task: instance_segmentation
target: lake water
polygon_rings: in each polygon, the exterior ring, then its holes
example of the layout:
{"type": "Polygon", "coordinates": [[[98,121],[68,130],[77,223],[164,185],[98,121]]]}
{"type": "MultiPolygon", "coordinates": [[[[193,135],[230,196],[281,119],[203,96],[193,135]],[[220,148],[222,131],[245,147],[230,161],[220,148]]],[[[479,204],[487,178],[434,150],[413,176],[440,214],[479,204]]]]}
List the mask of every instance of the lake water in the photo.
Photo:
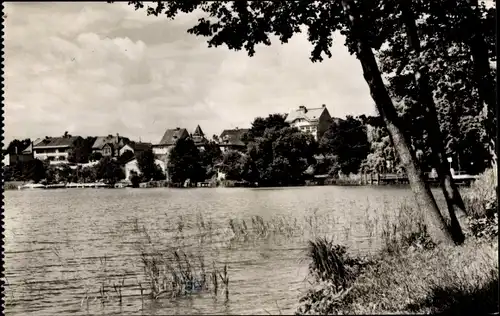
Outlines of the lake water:
{"type": "Polygon", "coordinates": [[[385,215],[395,215],[395,206],[402,202],[414,203],[410,189],[398,187],[357,187],[322,186],[268,189],[228,188],[202,189],[78,189],[11,191],[4,192],[6,314],[14,315],[98,314],[102,315],[218,314],[259,314],[294,313],[300,294],[309,287],[306,281],[308,261],[304,259],[309,238],[316,235],[329,237],[348,246],[351,251],[362,253],[374,252],[381,244],[373,232],[373,223],[377,223],[385,215]],[[150,293],[140,255],[146,244],[151,244],[162,253],[177,249],[204,257],[207,266],[228,264],[229,296],[227,301],[221,290],[216,296],[208,291],[175,298],[161,296],[155,300],[141,294],[141,287],[145,288],[144,294],[150,293]],[[288,233],[275,231],[261,238],[241,238],[230,229],[229,221],[251,223],[251,216],[261,216],[265,222],[275,223],[273,227],[291,227],[288,233]],[[113,284],[122,284],[122,304],[113,288],[113,284]],[[108,300],[103,300],[100,290],[103,286],[108,300]]]}

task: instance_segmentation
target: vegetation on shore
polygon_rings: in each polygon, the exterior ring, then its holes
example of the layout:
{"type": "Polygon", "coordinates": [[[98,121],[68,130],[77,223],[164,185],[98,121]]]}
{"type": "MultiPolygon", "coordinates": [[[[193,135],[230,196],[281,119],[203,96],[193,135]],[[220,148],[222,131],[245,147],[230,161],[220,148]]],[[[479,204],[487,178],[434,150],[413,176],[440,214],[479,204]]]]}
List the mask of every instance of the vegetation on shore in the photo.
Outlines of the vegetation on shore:
{"type": "Polygon", "coordinates": [[[310,276],[314,285],[300,300],[301,304],[296,314],[390,314],[394,313],[415,314],[442,313],[456,315],[464,315],[498,313],[498,209],[496,191],[497,183],[493,170],[488,170],[465,196],[470,214],[465,231],[469,238],[461,246],[437,245],[430,239],[423,216],[416,210],[403,206],[397,220],[387,225],[382,234],[385,242],[382,251],[373,257],[367,259],[348,254],[345,247],[334,244],[327,239],[317,238],[310,242],[308,254],[310,262],[310,276]]]}

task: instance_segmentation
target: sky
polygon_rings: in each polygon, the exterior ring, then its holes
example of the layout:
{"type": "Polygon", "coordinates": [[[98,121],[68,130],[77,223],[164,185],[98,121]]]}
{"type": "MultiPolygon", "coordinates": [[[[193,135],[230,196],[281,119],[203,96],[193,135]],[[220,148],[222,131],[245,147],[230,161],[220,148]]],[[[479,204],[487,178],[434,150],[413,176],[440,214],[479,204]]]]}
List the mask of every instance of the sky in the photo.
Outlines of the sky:
{"type": "Polygon", "coordinates": [[[221,133],[224,128],[248,128],[255,117],[287,112],[300,106],[318,107],[325,103],[332,117],[342,117],[346,115],[375,114],[375,109],[358,60],[349,54],[340,35],[335,40],[331,58],[319,63],[312,63],[309,59],[311,47],[304,34],[299,34],[283,45],[274,39],[272,46],[259,46],[254,57],[249,58],[245,51],[231,51],[225,46],[208,49],[207,38],[188,34],[186,30],[196,24],[197,15],[182,15],[173,21],[163,17],[147,16],[144,11],[136,11],[125,3],[96,3],[76,2],[40,3],[4,3],[4,99],[4,143],[8,144],[11,140],[63,135],[65,131],[82,137],[118,134],[137,140],[158,143],[166,128],[185,127],[192,133],[198,123],[208,137],[221,133]]]}

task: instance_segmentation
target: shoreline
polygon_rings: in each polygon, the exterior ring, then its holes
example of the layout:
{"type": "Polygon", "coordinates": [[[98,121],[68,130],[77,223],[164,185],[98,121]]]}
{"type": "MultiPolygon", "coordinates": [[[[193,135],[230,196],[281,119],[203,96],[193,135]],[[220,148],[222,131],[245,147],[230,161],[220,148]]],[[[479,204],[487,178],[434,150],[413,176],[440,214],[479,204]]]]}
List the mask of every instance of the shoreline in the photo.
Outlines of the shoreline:
{"type": "MultiPolygon", "coordinates": [[[[338,180],[322,184],[314,183],[308,183],[300,185],[278,186],[269,186],[247,185],[237,184],[239,185],[200,185],[186,186],[186,187],[179,185],[167,185],[155,183],[143,183],[138,187],[135,188],[130,185],[122,184],[114,184],[114,185],[102,183],[79,183],[57,184],[34,186],[30,187],[25,183],[17,181],[4,182],[4,191],[17,190],[33,190],[37,189],[44,190],[84,188],[117,189],[133,188],[134,189],[168,188],[186,189],[201,188],[211,189],[216,188],[277,188],[300,187],[323,186],[365,187],[389,186],[406,187],[410,187],[408,183],[358,183],[347,181],[338,180]]],[[[439,187],[439,183],[434,181],[429,181],[428,183],[430,187],[434,188],[439,187]]],[[[473,181],[469,183],[455,183],[460,187],[469,187],[473,181]]]]}

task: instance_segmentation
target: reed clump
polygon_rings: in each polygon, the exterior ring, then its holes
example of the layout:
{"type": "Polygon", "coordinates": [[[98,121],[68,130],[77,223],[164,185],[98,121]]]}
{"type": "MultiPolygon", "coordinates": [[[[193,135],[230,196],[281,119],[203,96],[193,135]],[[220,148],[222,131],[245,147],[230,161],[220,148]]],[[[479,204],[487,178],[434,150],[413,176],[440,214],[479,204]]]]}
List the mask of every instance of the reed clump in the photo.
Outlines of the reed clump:
{"type": "Polygon", "coordinates": [[[300,236],[304,231],[304,226],[300,224],[296,218],[281,216],[275,216],[267,221],[263,219],[263,217],[257,215],[252,217],[247,221],[243,219],[241,220],[233,218],[229,220],[228,225],[233,235],[231,239],[233,241],[248,241],[281,236],[281,237],[290,238],[300,236]]]}
{"type": "Polygon", "coordinates": [[[156,299],[164,295],[173,298],[190,294],[210,291],[215,295],[219,293],[219,288],[224,288],[227,299],[229,294],[229,285],[228,268],[226,264],[221,268],[217,268],[214,261],[212,267],[208,268],[202,255],[196,255],[188,254],[182,251],[174,250],[169,252],[141,253],[141,259],[143,264],[144,272],[150,288],[150,294],[151,298],[156,299]]]}

